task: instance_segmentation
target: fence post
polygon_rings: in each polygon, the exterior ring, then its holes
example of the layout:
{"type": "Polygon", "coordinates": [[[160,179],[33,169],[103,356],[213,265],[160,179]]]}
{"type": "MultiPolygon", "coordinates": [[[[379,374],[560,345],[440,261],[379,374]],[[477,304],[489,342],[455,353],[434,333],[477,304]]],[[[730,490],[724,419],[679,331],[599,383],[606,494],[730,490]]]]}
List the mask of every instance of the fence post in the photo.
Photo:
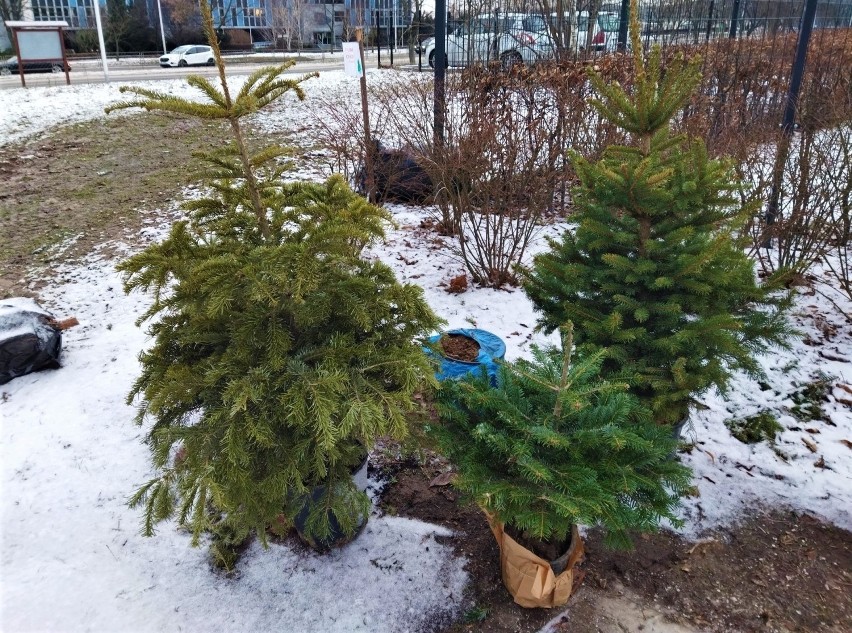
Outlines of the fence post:
{"type": "Polygon", "coordinates": [[[417,29],[416,30],[416,38],[418,54],[418,72],[422,72],[422,55],[423,49],[420,35],[421,21],[422,17],[420,8],[416,12],[417,29]]]}
{"type": "MultiPolygon", "coordinates": [[[[617,43],[617,50],[621,51],[625,51],[627,47],[628,30],[630,6],[630,0],[622,0],[621,4],[619,22],[619,27],[617,43]]],[[[588,43],[587,44],[587,48],[589,48],[588,43]]]]}
{"type": "Polygon", "coordinates": [[[381,69],[381,29],[380,22],[379,11],[376,11],[375,16],[376,37],[377,59],[377,68],[381,69]]]}
{"type": "Polygon", "coordinates": [[[447,11],[446,0],[435,0],[435,30],[434,69],[434,95],[433,99],[434,117],[433,142],[436,148],[443,145],[444,137],[445,109],[445,82],[446,60],[446,23],[447,11]]]}
{"type": "MultiPolygon", "coordinates": [[[[792,71],[781,129],[782,133],[778,146],[773,172],[772,185],[769,202],[767,206],[766,217],[767,226],[773,225],[777,219],[784,168],[789,152],[791,139],[794,129],[799,98],[806,62],[807,52],[813,28],[818,0],[807,0],[800,25],[796,54],[792,71]]],[[[772,237],[768,237],[765,245],[767,248],[772,237]]]]}
{"type": "Polygon", "coordinates": [[[715,0],[710,0],[708,11],[708,14],[706,30],[706,41],[710,42],[711,32],[713,25],[714,8],[715,0]]]}
{"type": "Polygon", "coordinates": [[[731,17],[731,23],[729,33],[729,39],[735,39],[737,35],[738,22],[739,18],[740,8],[740,0],[734,0],[732,12],[731,17]]]}

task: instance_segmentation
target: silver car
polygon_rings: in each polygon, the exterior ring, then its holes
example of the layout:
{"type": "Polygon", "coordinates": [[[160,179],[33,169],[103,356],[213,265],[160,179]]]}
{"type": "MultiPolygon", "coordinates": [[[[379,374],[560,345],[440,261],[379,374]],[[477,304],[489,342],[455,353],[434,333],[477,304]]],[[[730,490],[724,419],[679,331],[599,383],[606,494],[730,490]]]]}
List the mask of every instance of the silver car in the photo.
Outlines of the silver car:
{"type": "MultiPolygon", "coordinates": [[[[448,34],[446,48],[447,66],[464,66],[474,63],[500,62],[505,68],[517,64],[530,64],[553,56],[553,43],[548,33],[548,28],[545,20],[542,16],[533,14],[495,12],[491,14],[477,16],[464,23],[448,34]]],[[[423,42],[424,51],[430,66],[434,67],[434,37],[423,42]]]]}

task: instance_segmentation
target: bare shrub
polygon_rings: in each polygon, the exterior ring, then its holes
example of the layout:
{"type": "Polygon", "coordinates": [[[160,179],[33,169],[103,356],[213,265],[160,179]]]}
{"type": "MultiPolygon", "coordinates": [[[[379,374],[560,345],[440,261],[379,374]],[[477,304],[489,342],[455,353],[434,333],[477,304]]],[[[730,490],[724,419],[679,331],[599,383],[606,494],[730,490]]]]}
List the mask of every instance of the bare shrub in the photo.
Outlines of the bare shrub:
{"type": "Polygon", "coordinates": [[[835,162],[833,170],[825,185],[834,202],[834,210],[830,246],[824,260],[826,266],[838,280],[840,288],[847,298],[852,299],[852,255],[850,251],[852,239],[852,125],[848,124],[835,129],[827,141],[834,151],[835,162]]]}
{"type": "MultiPolygon", "coordinates": [[[[570,214],[573,172],[564,150],[571,149],[593,161],[610,145],[623,142],[620,132],[599,117],[592,104],[593,96],[586,69],[590,62],[605,80],[629,87],[633,83],[631,57],[619,53],[588,59],[565,59],[504,72],[483,66],[447,74],[445,141],[434,148],[434,85],[430,75],[389,73],[370,85],[371,128],[384,146],[416,157],[417,163],[429,173],[435,193],[433,210],[439,232],[457,237],[458,253],[472,282],[498,287],[513,280],[512,267],[520,261],[545,213],[570,214]]],[[[799,110],[800,128],[788,159],[783,164],[783,190],[778,221],[769,229],[761,218],[772,184],[772,170],[797,34],[779,34],[770,38],[718,39],[701,46],[667,46],[663,55],[664,68],[677,55],[703,54],[702,82],[687,108],[674,123],[676,130],[705,139],[711,156],[730,156],[744,183],[740,196],[756,210],[750,227],[757,247],[769,237],[775,238],[772,256],[761,258],[767,270],[783,266],[803,271],[845,239],[835,217],[843,192],[835,190],[849,178],[815,178],[815,174],[837,172],[824,142],[826,135],[852,116],[852,30],[833,29],[816,32],[811,46],[799,110]]],[[[329,169],[342,173],[355,186],[366,152],[355,90],[351,99],[321,98],[319,141],[330,155],[329,169]]],[[[392,172],[382,182],[393,185],[392,172]]]]}
{"type": "Polygon", "coordinates": [[[427,159],[433,180],[439,190],[438,204],[452,220],[461,259],[473,282],[493,287],[515,283],[513,267],[520,262],[546,210],[552,207],[556,186],[564,172],[564,135],[558,94],[543,88],[522,69],[508,73],[472,68],[456,76],[447,95],[446,141],[433,149],[427,159]]]}
{"type": "MultiPolygon", "coordinates": [[[[801,274],[824,257],[834,232],[835,200],[830,180],[840,175],[834,173],[834,151],[829,140],[834,131],[804,129],[792,139],[789,156],[783,166],[777,215],[772,224],[764,224],[759,236],[762,244],[771,244],[767,257],[761,260],[769,270],[785,268],[801,274]]],[[[783,141],[779,141],[777,147],[783,147],[783,141]]]]}
{"type": "Polygon", "coordinates": [[[324,165],[330,173],[342,174],[346,181],[353,185],[365,152],[363,120],[358,94],[338,94],[331,96],[323,95],[315,97],[316,109],[316,124],[318,129],[315,140],[323,149],[327,158],[324,165]]]}

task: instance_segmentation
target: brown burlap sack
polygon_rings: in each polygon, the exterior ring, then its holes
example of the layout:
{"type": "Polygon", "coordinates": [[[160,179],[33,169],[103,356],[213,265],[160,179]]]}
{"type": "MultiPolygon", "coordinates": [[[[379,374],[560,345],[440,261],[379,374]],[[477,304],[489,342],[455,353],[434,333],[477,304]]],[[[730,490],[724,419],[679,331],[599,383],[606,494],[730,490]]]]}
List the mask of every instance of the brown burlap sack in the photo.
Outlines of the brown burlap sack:
{"type": "Polygon", "coordinates": [[[584,555],[584,545],[575,525],[572,529],[572,540],[568,555],[568,560],[564,571],[558,575],[554,574],[549,562],[518,543],[503,531],[503,525],[486,513],[489,524],[498,544],[500,551],[502,577],[505,585],[517,604],[527,608],[550,608],[566,604],[572,593],[578,570],[574,568],[584,555]]]}

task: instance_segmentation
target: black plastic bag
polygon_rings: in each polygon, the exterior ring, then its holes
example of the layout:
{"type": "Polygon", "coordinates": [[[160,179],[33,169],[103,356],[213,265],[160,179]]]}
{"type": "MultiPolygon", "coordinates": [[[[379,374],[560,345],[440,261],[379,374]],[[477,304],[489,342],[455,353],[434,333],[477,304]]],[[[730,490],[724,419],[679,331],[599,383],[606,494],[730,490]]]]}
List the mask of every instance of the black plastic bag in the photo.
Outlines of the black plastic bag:
{"type": "Polygon", "coordinates": [[[61,330],[52,316],[31,299],[21,298],[0,299],[0,385],[8,382],[14,378],[28,373],[48,368],[58,368],[61,349],[61,330]]]}
{"type": "MultiPolygon", "coordinates": [[[[434,187],[430,176],[417,161],[413,154],[401,149],[387,149],[379,141],[374,141],[373,160],[375,175],[375,185],[376,199],[378,203],[393,202],[422,204],[431,202],[434,195],[434,187]]],[[[366,170],[362,167],[357,176],[357,183],[360,194],[367,195],[367,183],[366,170]]]]}

